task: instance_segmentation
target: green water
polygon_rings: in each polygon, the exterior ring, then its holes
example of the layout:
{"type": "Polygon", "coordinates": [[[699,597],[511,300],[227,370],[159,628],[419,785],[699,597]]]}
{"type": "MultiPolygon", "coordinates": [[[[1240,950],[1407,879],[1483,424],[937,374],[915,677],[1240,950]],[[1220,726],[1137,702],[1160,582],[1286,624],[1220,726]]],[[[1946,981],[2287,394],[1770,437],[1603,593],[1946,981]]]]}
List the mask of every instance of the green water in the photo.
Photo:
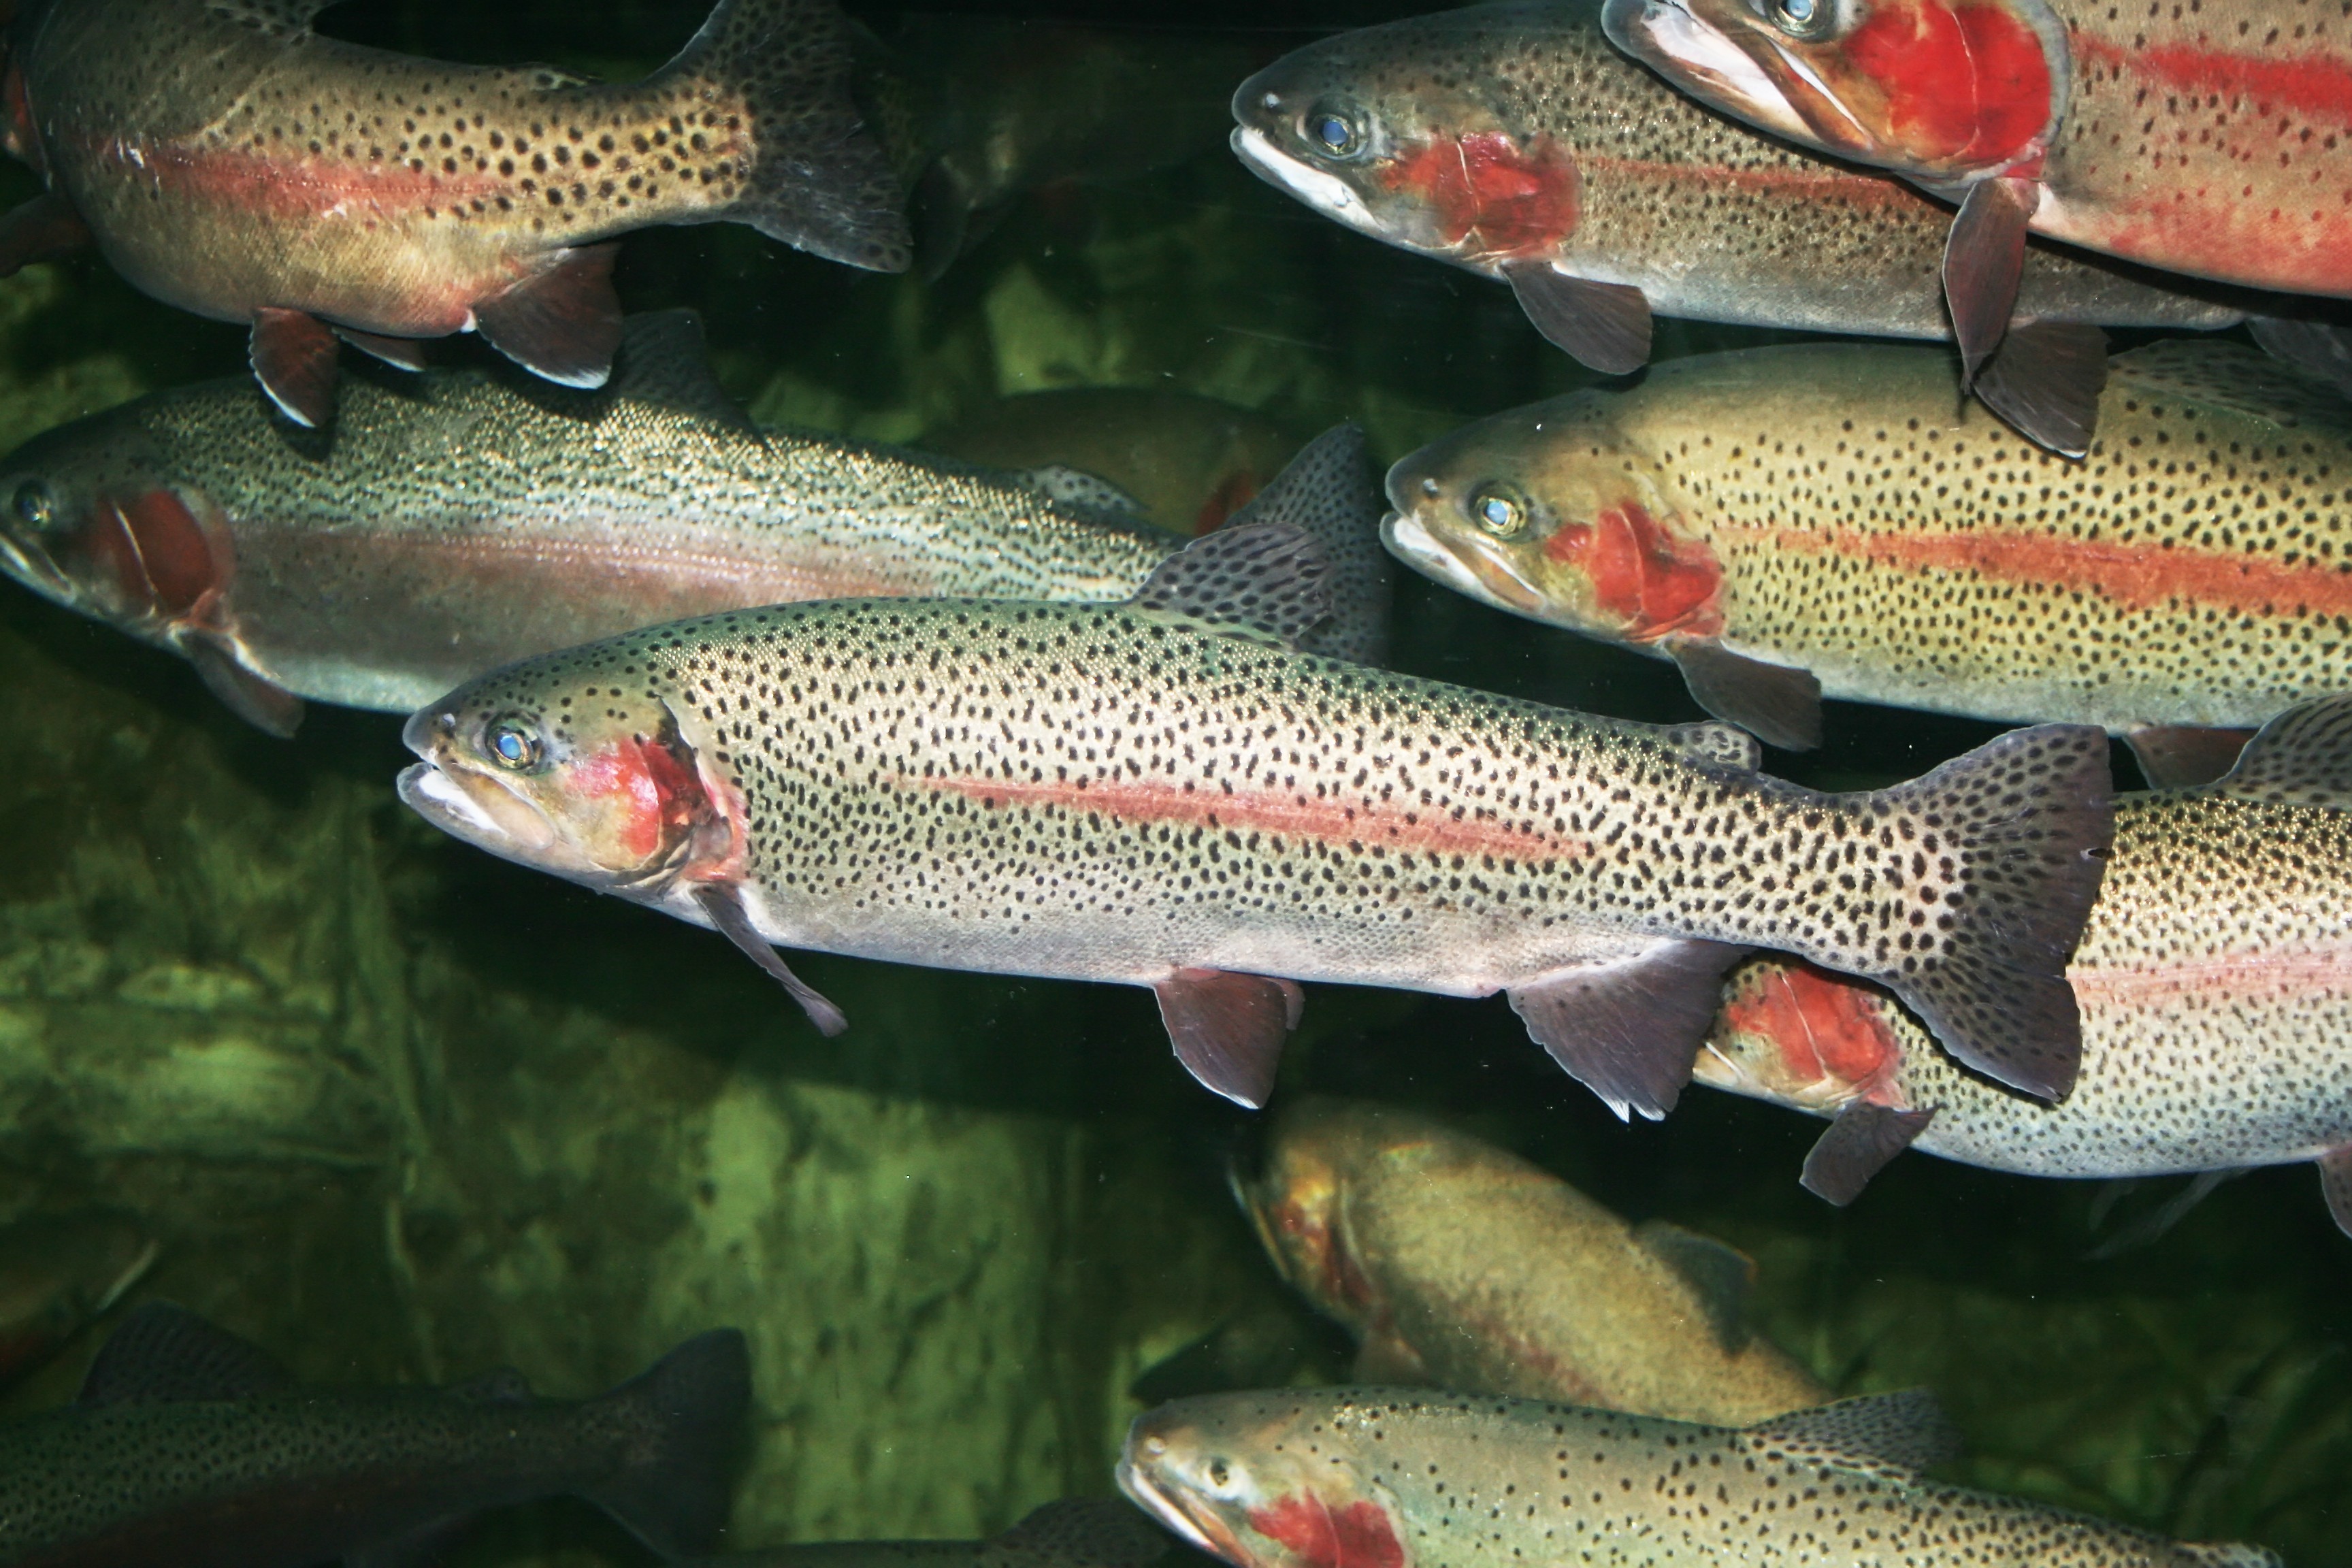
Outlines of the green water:
{"type": "MultiPolygon", "coordinates": [[[[309,1379],[443,1381],[511,1363],[550,1394],[602,1388],[697,1330],[734,1323],[751,1335],[758,1394],[730,1545],[845,1537],[983,1534],[1054,1496],[1105,1491],[1134,1375],[1201,1333],[1282,1293],[1223,1189],[1223,1163],[1251,1119],[1196,1088],[1171,1059],[1147,994],[793,958],[853,1029],[830,1042],[717,937],[487,858],[429,829],[394,802],[398,720],[319,709],[290,744],[249,731],[208,698],[186,666],[11,589],[0,594],[0,673],[12,745],[0,778],[0,1224],[99,1206],[135,1214],[164,1247],[140,1294],[173,1298],[263,1342],[309,1379]]],[[[1842,1392],[1934,1386],[1971,1441],[1958,1478],[2194,1537],[2263,1541],[2300,1568],[2352,1563],[2352,1246],[2329,1225],[2307,1166],[2232,1180],[2155,1242],[2094,1262],[2090,1251],[2178,1189],[2149,1183],[2094,1225],[2102,1191],[1903,1158],[1843,1214],[1795,1184],[1818,1122],[1700,1090],[1665,1125],[1622,1127],[1530,1045],[1506,1005],[1313,987],[1281,1092],[1314,1089],[1444,1110],[1634,1218],[1667,1217],[1757,1258],[1765,1330],[1842,1392]]],[[[707,315],[721,379],[761,419],[908,440],[1023,392],[1101,384],[1190,392],[1252,408],[1300,437],[1353,417],[1384,463],[1470,419],[1589,379],[1524,327],[1504,289],[1348,235],[1242,172],[1194,101],[1138,105],[1098,132],[1202,149],[1152,174],[1023,199],[938,282],[851,274],[725,226],[633,238],[618,277],[631,310],[693,304],[707,315]]],[[[0,287],[0,445],[151,389],[242,370],[245,335],[145,300],[92,259],[32,269],[0,287]]],[[[1400,584],[1398,662],[1412,670],[1637,719],[1696,717],[1670,668],[1497,615],[1411,577],[1400,584]]],[[[330,16],[342,35],[472,60],[546,59],[625,75],[663,58],[696,24],[685,9],[614,0],[507,8],[370,2],[330,16]]],[[[1912,775],[1994,733],[1992,727],[1832,706],[1826,750],[1780,765],[1800,781],[1846,787],[1912,775]]],[[[463,1548],[467,1563],[636,1563],[645,1554],[585,1507],[554,1503],[488,1523],[463,1548]]],[[[1236,26],[1376,21],[1402,11],[1328,5],[1186,12],[1236,26]]],[[[14,1412],[68,1397],[95,1334],[7,1395],[14,1412]]],[[[1662,356],[1775,339],[1661,323],[1662,356]]],[[[1345,1363],[1318,1341],[1296,1375],[1338,1377],[1345,1363]]]]}

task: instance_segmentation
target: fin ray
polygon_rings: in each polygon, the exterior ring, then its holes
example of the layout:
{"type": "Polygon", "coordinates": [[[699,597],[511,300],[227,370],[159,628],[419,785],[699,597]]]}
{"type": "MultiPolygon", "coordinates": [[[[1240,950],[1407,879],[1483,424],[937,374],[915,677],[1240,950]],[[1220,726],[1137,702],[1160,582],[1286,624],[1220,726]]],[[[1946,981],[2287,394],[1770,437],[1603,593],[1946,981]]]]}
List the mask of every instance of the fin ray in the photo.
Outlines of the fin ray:
{"type": "Polygon", "coordinates": [[[1502,271],[1524,313],[1543,337],[1579,362],[1604,374],[1628,374],[1649,363],[1653,331],[1652,313],[1641,289],[1595,281],[1559,272],[1547,260],[1506,263],[1502,271]]]}
{"type": "Polygon", "coordinates": [[[1261,1109],[1271,1096],[1284,1043],[1299,1020],[1304,996],[1295,981],[1210,969],[1181,969],[1152,986],[1175,1055],[1197,1080],[1211,1090],[1248,1109],[1261,1109]]]}
{"type": "Polygon", "coordinates": [[[1678,1100],[1716,1012],[1721,978],[1748,951],[1734,944],[1686,939],[1658,939],[1510,987],[1509,1001],[1534,1037],[1566,1072],[1591,1089],[1624,1120],[1633,1110],[1651,1120],[1662,1119],[1678,1100]]]}
{"type": "Polygon", "coordinates": [[[694,897],[718,931],[792,995],[822,1035],[835,1037],[847,1028],[847,1018],[837,1006],[798,978],[771,943],[757,931],[741,902],[740,892],[731,886],[710,882],[696,889],[694,897]]]}

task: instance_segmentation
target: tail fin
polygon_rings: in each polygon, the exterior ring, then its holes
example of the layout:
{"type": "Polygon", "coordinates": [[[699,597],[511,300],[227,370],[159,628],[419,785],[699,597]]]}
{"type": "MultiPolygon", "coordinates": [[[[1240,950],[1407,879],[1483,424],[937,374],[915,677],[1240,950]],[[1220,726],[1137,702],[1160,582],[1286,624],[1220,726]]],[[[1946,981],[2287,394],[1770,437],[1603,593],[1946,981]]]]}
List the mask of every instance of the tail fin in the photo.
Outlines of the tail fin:
{"type": "Polygon", "coordinates": [[[2079,1015],[2065,969],[2097,894],[2114,832],[2108,737],[2093,726],[2047,725],[2011,732],[1878,797],[1916,825],[1921,855],[1955,863],[1957,886],[1936,909],[1921,911],[1942,926],[1944,937],[1924,955],[1904,953],[1892,969],[1874,974],[1916,1013],[1957,1060],[2020,1090],[2052,1100],[2063,1099],[2074,1083],[2081,1047],[2079,1015]]]}
{"type": "Polygon", "coordinates": [[[1304,638],[1300,646],[1307,651],[1361,663],[1377,664],[1387,652],[1392,561],[1381,542],[1381,497],[1370,471],[1365,437],[1360,426],[1350,423],[1336,426],[1306,446],[1265,488],[1223,526],[1229,530],[1268,521],[1296,524],[1313,538],[1329,565],[1334,608],[1329,619],[1304,638]]]}
{"type": "Polygon", "coordinates": [[[709,1552],[725,1525],[730,1489],[730,1461],[751,1396],[747,1343],[739,1330],[708,1331],[680,1344],[644,1373],[607,1394],[599,1403],[620,1409],[633,1439],[620,1469],[583,1494],[667,1560],[709,1552]]]}
{"type": "Polygon", "coordinates": [[[743,189],[733,204],[709,216],[745,223],[773,238],[829,259],[877,271],[904,271],[912,257],[902,193],[883,147],[867,132],[852,95],[855,53],[850,26],[833,0],[720,0],[702,27],[676,58],[644,86],[706,94],[719,104],[739,105],[751,121],[752,151],[743,189]]]}

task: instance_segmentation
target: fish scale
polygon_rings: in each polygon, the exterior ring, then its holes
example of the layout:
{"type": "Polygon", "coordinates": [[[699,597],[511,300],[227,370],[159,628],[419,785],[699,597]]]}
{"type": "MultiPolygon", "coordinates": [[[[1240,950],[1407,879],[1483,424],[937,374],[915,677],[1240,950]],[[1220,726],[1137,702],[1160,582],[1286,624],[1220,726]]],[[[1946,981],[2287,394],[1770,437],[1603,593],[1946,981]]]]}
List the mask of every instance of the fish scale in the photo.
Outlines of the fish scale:
{"type": "Polygon", "coordinates": [[[1617,1104],[1660,1114],[1688,1073],[1679,1007],[1710,987],[1738,943],[1790,952],[1891,982],[1939,1020],[1956,1049],[2034,1084],[2061,1086],[2071,1070],[2072,1000],[2041,981],[2073,942],[2105,836],[2104,741],[2079,728],[2021,732],[1908,786],[1843,797],[1805,791],[1725,761],[1729,732],[1619,723],[1314,657],[1213,630],[1184,580],[1220,583],[1254,540],[1226,530],[1159,568],[1138,598],[1184,609],[874,600],[777,606],[659,628],[495,671],[412,718],[404,797],[443,826],[489,849],[727,931],[732,936],[906,963],[1153,985],[1166,1012],[1205,975],[1358,982],[1474,996],[1507,988],[1541,1041],[1617,1104]],[[1628,1083],[1586,1054],[1620,1033],[1647,1070],[1628,1083]],[[1644,994],[1637,1005],[1593,1016],[1586,997],[1612,979],[1644,994]]]}
{"type": "Polygon", "coordinates": [[[1927,1400],[1912,1394],[1851,1400],[1742,1428],[1696,1425],[1556,1404],[1373,1387],[1216,1395],[1176,1401],[1136,1418],[1118,1471],[1123,1490],[1195,1545],[1241,1568],[1465,1568],[1490,1563],[1580,1563],[1595,1568],[1738,1568],[1766,1562],[1852,1568],[2276,1568],[2277,1558],[2257,1546],[2179,1543],[2126,1525],[1927,1479],[1919,1467],[1948,1456],[1951,1444],[1927,1400]]]}

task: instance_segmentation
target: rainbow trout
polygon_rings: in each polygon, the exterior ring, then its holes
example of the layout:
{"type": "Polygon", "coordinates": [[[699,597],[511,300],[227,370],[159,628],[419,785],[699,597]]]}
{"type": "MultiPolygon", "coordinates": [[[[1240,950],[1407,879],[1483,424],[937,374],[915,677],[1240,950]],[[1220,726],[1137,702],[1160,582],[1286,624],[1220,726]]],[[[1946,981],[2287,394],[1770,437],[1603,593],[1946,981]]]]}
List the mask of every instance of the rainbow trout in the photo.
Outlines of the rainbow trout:
{"type": "Polygon", "coordinates": [[[1191,1542],[1238,1568],[1456,1568],[1480,1563],[1578,1563],[1623,1568],[1749,1568],[1768,1563],[1840,1568],[2280,1568],[2274,1553],[2251,1545],[2182,1542],[2044,1504],[1947,1486],[1919,1473],[1957,1447],[1932,1399],[1918,1392],[1851,1399],[1742,1428],[1689,1424],[1532,1401],[1363,1387],[1214,1395],[1175,1402],[1136,1418],[1118,1470],[1127,1493],[1191,1542]]]}
{"type": "Polygon", "coordinates": [[[2111,815],[2105,737],[2081,726],[2017,731],[1914,783],[1867,794],[1822,795],[1757,773],[1753,741],[1726,725],[1664,728],[1601,720],[1297,652],[1297,638],[1328,613],[1328,566],[1293,517],[1329,503],[1330,485],[1293,475],[1259,497],[1256,525],[1221,529],[1161,564],[1126,604],[1066,605],[959,600],[845,600],[734,613],[656,628],[493,671],[412,716],[401,795],[431,822],[490,852],[719,930],[790,990],[823,1030],[843,1027],[841,1014],[799,982],[769,943],[964,970],[1150,986],[1179,1058],[1209,1087],[1245,1105],[1263,1103],[1306,979],[1473,995],[1503,990],[1554,1058],[1620,1110],[1662,1115],[1685,1082],[1723,973],[1751,946],[1788,952],[1895,985],[1960,1057],[2034,1093],[2063,1094],[2076,1056],[2074,1000],[2060,976],[2095,889],[2111,815]]]}
{"type": "Polygon", "coordinates": [[[1612,40],[1708,105],[1799,143],[1894,171],[1958,205],[1944,266],[1944,288],[1970,371],[1997,347],[2012,314],[2028,231],[2159,268],[2251,287],[2352,297],[2352,159],[2339,144],[2352,130],[2352,18],[2336,5],[2281,5],[2276,0],[2201,0],[2189,6],[2118,6],[2103,0],[1606,0],[1602,23],[1612,40]]]}
{"type": "Polygon", "coordinates": [[[2352,406],[2249,349],[2183,340],[2116,357],[2102,407],[2103,433],[2081,464],[2060,462],[1962,402],[1949,356],[1891,345],[1801,345],[1676,360],[1627,392],[1588,391],[1492,417],[1404,458],[1389,475],[1391,549],[1431,577],[1507,610],[1675,660],[1701,705],[1784,747],[1818,741],[1821,694],[1992,719],[2088,722],[2133,737],[2153,777],[2200,783],[2222,772],[2242,739],[2192,732],[2252,728],[2302,700],[2352,688],[2352,652],[2336,629],[2352,600],[2352,406]]]}
{"type": "Polygon", "coordinates": [[[151,1268],[160,1247],[142,1225],[123,1215],[99,1212],[30,1218],[0,1228],[0,1389],[14,1384],[53,1358],[87,1325],[110,1309],[151,1268]]]}
{"type": "MultiPolygon", "coordinates": [[[[1950,335],[1937,279],[1949,212],[1891,179],[1812,159],[1706,110],[1612,47],[1599,27],[1599,0],[1505,0],[1340,35],[1296,51],[1245,82],[1234,96],[1235,153],[1256,172],[1323,214],[1374,237],[1508,282],[1532,322],[1557,346],[1604,373],[1630,372],[1648,360],[1651,312],[1756,326],[1934,339],[1950,335]]],[[[2020,307],[2037,322],[1988,369],[1981,395],[2035,437],[2079,451],[2102,358],[2087,324],[2220,328],[2243,318],[2239,307],[2039,246],[2028,254],[2020,307]]]]}
{"type": "MultiPolygon", "coordinates": [[[[591,394],[486,372],[431,372],[394,390],[354,377],[331,440],[287,428],[243,381],[207,384],[147,397],[37,437],[0,466],[0,567],[44,595],[188,658],[237,712],[278,733],[291,732],[304,699],[410,712],[467,679],[510,660],[699,613],[800,599],[890,594],[1091,600],[1125,596],[1183,542],[1107,509],[1125,499],[1066,468],[1005,474],[919,453],[751,426],[709,376],[694,316],[674,310],[631,320],[614,382],[591,394]]],[[[1378,541],[1376,495],[1365,481],[1360,437],[1347,426],[1302,459],[1328,469],[1333,503],[1309,516],[1344,571],[1344,613],[1320,634],[1323,652],[1376,659],[1385,641],[1389,564],[1378,541]]]]}
{"type": "Polygon", "coordinates": [[[2068,972],[2083,1011],[2083,1067],[2074,1094],[2057,1107],[2029,1103],[1953,1069],[1917,1025],[1882,994],[1801,967],[1760,963],[1736,974],[1717,1029],[1696,1070],[1702,1082],[1834,1118],[1804,1167],[1806,1186],[1843,1204],[1905,1145],[1986,1168],[2054,1177],[2145,1176],[2316,1161],[2332,1215],[2352,1236],[2352,698],[2335,697],[2284,713],[2259,733],[2231,774],[2210,788],[2123,796],[2103,889],[2068,972]]]}
{"type": "Polygon", "coordinates": [[[744,1340],[732,1330],[713,1331],[683,1343],[637,1379],[588,1401],[538,1400],[510,1371],[452,1390],[299,1387],[260,1350],[177,1307],[152,1302],[126,1317],[95,1360],[77,1404],[0,1427],[0,1561],[45,1568],[296,1568],[410,1543],[423,1532],[481,1510],[568,1493],[596,1504],[667,1559],[708,1549],[724,1521],[729,1494],[727,1463],[750,1397],[744,1340]]]}
{"type": "Polygon", "coordinates": [[[601,385],[617,342],[622,315],[609,279],[618,236],[650,226],[734,221],[828,258],[892,271],[908,263],[900,195],[881,149],[866,136],[850,97],[851,44],[834,0],[722,0],[684,50],[653,77],[627,87],[590,84],[543,68],[481,68],[409,58],[316,36],[310,22],[328,0],[29,0],[12,25],[0,103],[6,148],[38,174],[47,192],[0,222],[0,276],[90,238],[126,281],[163,301],[206,317],[250,325],[253,367],[270,397],[299,423],[323,425],[332,413],[338,335],[394,363],[416,367],[419,341],[472,330],[517,363],[566,385],[601,385]]]}
{"type": "Polygon", "coordinates": [[[1287,1104],[1270,1131],[1262,1171],[1234,1184],[1283,1278],[1359,1339],[1358,1381],[1432,1385],[1463,1392],[1546,1398],[1676,1419],[1735,1426],[1823,1403],[1829,1394],[1788,1357],[1750,1331],[1747,1302],[1754,1265],[1732,1248],[1659,1221],[1635,1228],[1544,1170],[1428,1117],[1388,1108],[1315,1099],[1287,1104]]]}

